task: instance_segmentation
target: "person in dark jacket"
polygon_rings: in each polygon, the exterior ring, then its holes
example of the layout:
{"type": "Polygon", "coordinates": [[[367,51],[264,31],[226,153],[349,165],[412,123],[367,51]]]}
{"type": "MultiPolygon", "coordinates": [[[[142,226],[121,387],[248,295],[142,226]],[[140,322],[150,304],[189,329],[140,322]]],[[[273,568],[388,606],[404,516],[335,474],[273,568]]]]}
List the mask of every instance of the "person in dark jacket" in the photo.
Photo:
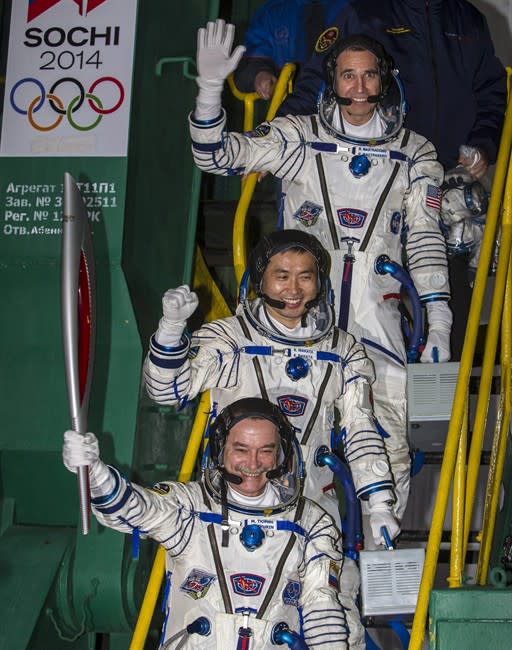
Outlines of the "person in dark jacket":
{"type": "Polygon", "coordinates": [[[323,58],[340,38],[352,33],[364,33],[379,40],[394,60],[404,86],[410,110],[404,126],[421,134],[437,147],[439,161],[449,170],[459,162],[466,164],[471,174],[478,178],[484,175],[488,165],[496,160],[506,102],[506,72],[496,55],[485,17],[466,0],[357,0],[341,11],[334,22],[332,29],[337,31],[337,38],[332,38],[328,48],[320,38],[310,60],[304,67],[291,95],[287,98],[280,109],[279,114],[305,115],[315,113],[317,96],[323,79],[323,58]],[[459,160],[459,149],[461,145],[472,147],[477,154],[459,160]]]}
{"type": "Polygon", "coordinates": [[[262,98],[267,100],[271,98],[281,68],[289,61],[300,65],[309,59],[319,34],[337,15],[347,5],[349,0],[268,0],[255,11],[245,35],[243,44],[247,50],[234,73],[236,87],[243,92],[257,92],[262,98]]]}

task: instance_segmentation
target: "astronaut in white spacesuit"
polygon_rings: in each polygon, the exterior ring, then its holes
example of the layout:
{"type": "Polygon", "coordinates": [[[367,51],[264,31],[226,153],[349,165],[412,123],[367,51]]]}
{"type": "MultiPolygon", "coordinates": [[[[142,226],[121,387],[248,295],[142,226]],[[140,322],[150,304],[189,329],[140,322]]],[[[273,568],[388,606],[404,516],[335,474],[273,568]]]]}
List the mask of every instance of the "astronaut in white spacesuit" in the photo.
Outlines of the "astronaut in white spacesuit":
{"type": "MultiPolygon", "coordinates": [[[[66,468],[75,473],[79,466],[89,465],[91,501],[94,514],[102,524],[124,533],[137,532],[160,543],[165,548],[167,584],[166,613],[160,649],[174,649],[263,650],[273,648],[279,630],[302,637],[309,648],[346,649],[348,632],[337,588],[342,562],[338,531],[331,517],[311,501],[301,496],[302,483],[300,451],[292,427],[277,406],[261,398],[247,398],[229,405],[219,415],[210,432],[209,446],[201,480],[189,483],[161,482],[148,489],[126,480],[116,468],[105,465],[100,459],[98,441],[92,432],[84,435],[68,430],[64,436],[63,458],[66,468]]],[[[290,647],[305,648],[301,643],[290,647]]]]}
{"type": "Polygon", "coordinates": [[[450,297],[445,240],[438,224],[443,173],[433,145],[420,135],[403,127],[405,102],[399,77],[381,44],[365,35],[353,35],[336,42],[326,60],[326,85],[319,98],[318,115],[282,117],[263,123],[250,133],[225,132],[226,117],[221,105],[222,83],[240,57],[238,48],[230,55],[234,27],[219,21],[199,30],[197,58],[199,94],[190,121],[193,157],[203,171],[224,175],[270,172],[282,180],[281,215],[284,226],[315,234],[332,256],[331,279],[336,298],[338,325],[363,342],[375,366],[376,378],[373,388],[375,414],[386,438],[385,442],[395,482],[395,513],[400,521],[408,499],[410,479],[410,453],[407,439],[406,406],[407,359],[399,308],[401,283],[388,274],[377,274],[374,263],[383,253],[400,265],[404,259],[427,315],[428,333],[421,362],[446,361],[450,359],[449,336],[453,317],[447,303],[450,297]]]}
{"type": "MultiPolygon", "coordinates": [[[[205,324],[189,338],[184,332],[186,323],[198,304],[197,296],[186,286],[168,290],[163,299],[163,316],[151,341],[144,369],[147,393],[157,403],[179,405],[210,388],[212,415],[236,398],[259,395],[278,405],[293,424],[302,447],[306,473],[304,494],[324,508],[341,525],[332,472],[316,464],[315,458],[322,445],[336,450],[341,446],[351,471],[357,496],[369,505],[371,532],[375,545],[382,542],[381,526],[386,526],[392,538],[400,531],[393,513],[393,484],[382,436],[377,430],[371,404],[371,384],[374,379],[373,367],[362,346],[350,335],[334,326],[334,311],[329,302],[329,256],[316,238],[308,233],[294,230],[282,230],[267,235],[252,249],[249,259],[249,276],[242,283],[239,305],[235,316],[205,324]],[[339,412],[339,437],[334,441],[335,409],[339,412]],[[251,284],[258,297],[254,301],[247,298],[251,284]]],[[[349,647],[364,648],[364,635],[355,601],[358,591],[359,577],[353,561],[347,558],[341,580],[342,602],[347,609],[347,622],[358,638],[349,647]]]]}

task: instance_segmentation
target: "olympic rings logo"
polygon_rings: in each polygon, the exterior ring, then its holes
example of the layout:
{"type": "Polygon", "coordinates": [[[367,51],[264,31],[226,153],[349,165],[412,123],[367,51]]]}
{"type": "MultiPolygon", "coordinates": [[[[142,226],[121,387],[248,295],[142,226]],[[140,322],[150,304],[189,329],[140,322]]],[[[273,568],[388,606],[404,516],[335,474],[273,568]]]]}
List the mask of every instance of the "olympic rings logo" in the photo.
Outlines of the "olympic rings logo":
{"type": "Polygon", "coordinates": [[[24,78],[15,83],[10,92],[10,102],[13,109],[21,115],[26,115],[31,126],[39,131],[47,132],[57,128],[65,116],[72,127],[80,131],[88,131],[94,129],[100,122],[104,115],[113,113],[119,109],[125,99],[125,89],[119,80],[110,76],[105,76],[98,79],[91,84],[87,92],[80,81],[72,77],[65,77],[54,82],[47,93],[43,85],[38,79],[31,77],[24,78]],[[94,93],[100,85],[109,83],[113,86],[119,96],[110,108],[104,108],[102,100],[94,93]],[[16,94],[20,87],[29,84],[34,84],[39,92],[28,104],[26,109],[20,107],[16,101],[16,94]],[[92,122],[86,125],[77,123],[74,115],[82,106],[86,99],[90,108],[98,115],[92,122]],[[57,117],[52,123],[45,125],[36,122],[34,115],[44,107],[46,101],[57,117]],[[59,87],[64,84],[73,84],[77,88],[78,94],[72,98],[66,107],[63,100],[56,92],[59,87]]]}

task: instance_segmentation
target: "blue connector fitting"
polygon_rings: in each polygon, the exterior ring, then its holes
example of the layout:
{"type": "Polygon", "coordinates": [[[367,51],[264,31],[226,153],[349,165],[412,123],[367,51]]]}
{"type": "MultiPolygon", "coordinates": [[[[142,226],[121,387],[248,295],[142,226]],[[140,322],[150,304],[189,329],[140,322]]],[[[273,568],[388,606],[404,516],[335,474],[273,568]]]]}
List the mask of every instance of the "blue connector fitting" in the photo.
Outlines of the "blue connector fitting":
{"type": "Polygon", "coordinates": [[[368,157],[364,154],[354,155],[349,164],[349,168],[352,174],[356,178],[360,178],[368,174],[370,167],[370,161],[368,157]]]}
{"type": "Polygon", "coordinates": [[[201,616],[191,623],[187,625],[186,629],[189,634],[197,634],[201,636],[208,636],[211,632],[211,624],[209,620],[205,616],[201,616]]]}
{"type": "Polygon", "coordinates": [[[247,524],[242,530],[239,537],[242,544],[248,551],[253,551],[260,547],[263,542],[265,535],[261,527],[256,524],[247,524]]]}

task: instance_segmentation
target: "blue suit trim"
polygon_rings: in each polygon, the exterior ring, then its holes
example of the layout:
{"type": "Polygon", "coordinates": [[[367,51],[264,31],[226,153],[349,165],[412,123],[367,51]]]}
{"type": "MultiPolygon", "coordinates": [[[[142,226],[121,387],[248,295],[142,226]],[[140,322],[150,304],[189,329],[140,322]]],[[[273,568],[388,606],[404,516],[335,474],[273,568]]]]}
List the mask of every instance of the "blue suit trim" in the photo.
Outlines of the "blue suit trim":
{"type": "Polygon", "coordinates": [[[451,296],[447,293],[443,292],[441,293],[434,293],[425,295],[420,298],[420,301],[422,305],[429,303],[441,301],[449,301],[451,296]]]}
{"type": "Polygon", "coordinates": [[[362,500],[367,500],[371,494],[376,493],[383,490],[394,490],[394,486],[392,480],[387,480],[372,484],[361,489],[357,493],[357,497],[362,500]]]}
{"type": "Polygon", "coordinates": [[[119,491],[120,485],[120,475],[117,469],[113,467],[109,466],[110,473],[114,476],[115,480],[115,485],[111,492],[107,495],[100,497],[91,498],[91,503],[95,506],[100,506],[105,505],[113,500],[117,495],[119,491]]]}
{"type": "Polygon", "coordinates": [[[371,340],[365,338],[361,338],[361,342],[364,344],[380,351],[393,359],[402,366],[405,367],[404,361],[395,354],[383,346],[371,340]]]}

